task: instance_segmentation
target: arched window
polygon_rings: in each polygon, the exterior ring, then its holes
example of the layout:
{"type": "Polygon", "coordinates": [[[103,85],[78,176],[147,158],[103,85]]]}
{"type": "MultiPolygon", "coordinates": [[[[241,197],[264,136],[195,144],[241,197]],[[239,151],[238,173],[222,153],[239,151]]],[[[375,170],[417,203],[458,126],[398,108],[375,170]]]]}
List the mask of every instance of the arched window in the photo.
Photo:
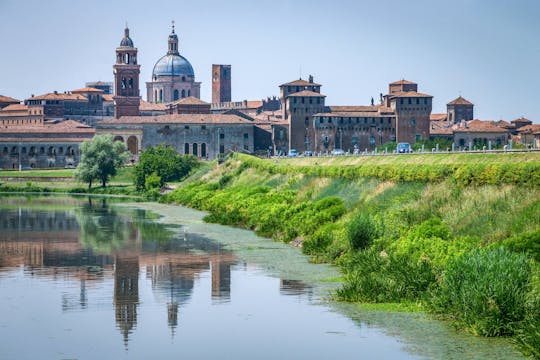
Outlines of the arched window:
{"type": "Polygon", "coordinates": [[[40,147],[40,154],[44,154],[45,152],[45,151],[44,147],[40,147]]]}
{"type": "Polygon", "coordinates": [[[184,76],[182,76],[182,82],[185,82],[186,81],[186,77],[184,76]]]}
{"type": "Polygon", "coordinates": [[[156,89],[154,92],[154,102],[157,102],[158,100],[158,92],[156,89]]]}
{"type": "Polygon", "coordinates": [[[159,102],[163,102],[163,91],[161,88],[159,91],[159,102]]]}
{"type": "Polygon", "coordinates": [[[189,144],[187,143],[185,143],[184,148],[184,155],[188,155],[190,153],[189,150],[189,144]]]}
{"type": "Polygon", "coordinates": [[[181,93],[183,99],[184,97],[185,99],[185,90],[183,89],[181,93]]]}
{"type": "Polygon", "coordinates": [[[26,147],[22,147],[22,154],[26,154],[27,150],[26,147]]]}
{"type": "Polygon", "coordinates": [[[58,151],[60,155],[62,155],[64,150],[63,151],[63,147],[59,147],[58,151]]]}
{"type": "Polygon", "coordinates": [[[205,157],[207,156],[206,149],[206,145],[207,144],[203,143],[201,145],[201,157],[205,157]]]}
{"type": "Polygon", "coordinates": [[[4,147],[3,149],[3,153],[5,156],[8,152],[8,147],[4,147]]]}
{"type": "Polygon", "coordinates": [[[193,143],[193,155],[198,156],[198,145],[197,143],[193,143]]]}
{"type": "Polygon", "coordinates": [[[128,88],[132,89],[134,84],[133,79],[134,78],[129,78],[128,87],[128,88]]]}
{"type": "Polygon", "coordinates": [[[189,98],[191,95],[191,90],[188,90],[187,95],[189,98]]]}
{"type": "Polygon", "coordinates": [[[179,93],[177,89],[175,89],[174,92],[174,99],[172,100],[178,100],[179,98],[179,93]]]}

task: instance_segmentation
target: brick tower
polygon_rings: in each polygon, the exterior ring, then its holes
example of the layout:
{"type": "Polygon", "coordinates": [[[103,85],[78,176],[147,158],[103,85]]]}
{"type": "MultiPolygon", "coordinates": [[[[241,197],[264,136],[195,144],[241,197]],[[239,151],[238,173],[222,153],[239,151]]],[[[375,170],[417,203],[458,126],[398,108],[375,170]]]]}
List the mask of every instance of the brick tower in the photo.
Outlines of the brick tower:
{"type": "Polygon", "coordinates": [[[125,35],[120,44],[116,49],[116,62],[113,67],[114,79],[114,89],[115,115],[116,119],[122,116],[139,116],[140,95],[139,94],[139,83],[140,65],[137,64],[137,48],[134,47],[133,42],[129,36],[129,30],[126,26],[125,31],[125,35]]]}
{"type": "Polygon", "coordinates": [[[212,64],[212,103],[231,102],[231,65],[224,65],[212,64]]]}

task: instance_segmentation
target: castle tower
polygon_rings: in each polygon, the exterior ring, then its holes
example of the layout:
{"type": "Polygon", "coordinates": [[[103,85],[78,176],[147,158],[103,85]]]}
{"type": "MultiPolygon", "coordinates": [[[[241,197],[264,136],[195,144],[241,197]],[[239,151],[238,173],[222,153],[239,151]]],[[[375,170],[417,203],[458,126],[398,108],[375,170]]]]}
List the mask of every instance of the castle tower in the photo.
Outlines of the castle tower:
{"type": "Polygon", "coordinates": [[[231,102],[231,65],[224,65],[212,64],[212,103],[231,102]]]}
{"type": "Polygon", "coordinates": [[[396,119],[396,142],[408,142],[412,144],[421,139],[429,139],[430,120],[430,116],[432,108],[432,95],[418,93],[415,91],[408,91],[410,92],[396,93],[390,96],[390,100],[391,108],[395,111],[396,119]]]}
{"type": "Polygon", "coordinates": [[[120,44],[116,49],[116,62],[113,67],[114,79],[114,89],[115,115],[116,119],[122,116],[139,116],[140,95],[139,94],[139,83],[140,65],[137,64],[137,48],[135,48],[133,42],[129,36],[129,30],[126,26],[125,31],[125,35],[120,44]]]}
{"type": "Polygon", "coordinates": [[[458,123],[464,120],[466,121],[473,120],[474,116],[473,111],[474,105],[463,97],[459,96],[459,97],[452,101],[447,104],[447,118],[449,122],[454,123],[458,123]]]}

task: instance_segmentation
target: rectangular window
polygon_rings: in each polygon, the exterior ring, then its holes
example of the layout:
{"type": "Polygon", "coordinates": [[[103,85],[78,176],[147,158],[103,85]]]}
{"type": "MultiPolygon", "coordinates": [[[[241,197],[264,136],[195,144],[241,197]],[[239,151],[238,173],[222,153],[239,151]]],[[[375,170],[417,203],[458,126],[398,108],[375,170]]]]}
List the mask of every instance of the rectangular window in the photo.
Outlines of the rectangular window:
{"type": "Polygon", "coordinates": [[[185,130],[189,130],[189,126],[187,125],[185,125],[184,128],[185,130]]]}
{"type": "Polygon", "coordinates": [[[249,137],[248,133],[244,133],[243,135],[244,139],[248,139],[249,137]]]}
{"type": "Polygon", "coordinates": [[[222,133],[220,133],[219,136],[220,139],[224,139],[224,134],[222,133]]]}
{"type": "Polygon", "coordinates": [[[202,125],[201,128],[202,130],[206,130],[206,125],[202,125]]]}

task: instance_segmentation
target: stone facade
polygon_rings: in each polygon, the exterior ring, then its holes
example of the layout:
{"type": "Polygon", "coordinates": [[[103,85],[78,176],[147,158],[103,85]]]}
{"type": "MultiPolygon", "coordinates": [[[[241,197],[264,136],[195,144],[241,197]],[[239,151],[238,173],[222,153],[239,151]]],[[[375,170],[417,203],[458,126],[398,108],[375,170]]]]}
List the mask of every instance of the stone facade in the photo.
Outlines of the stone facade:
{"type": "Polygon", "coordinates": [[[76,166],[80,159],[79,145],[85,140],[89,140],[95,135],[95,129],[80,123],[69,120],[61,123],[50,125],[22,126],[6,128],[0,128],[0,168],[5,169],[18,169],[23,167],[42,168],[72,166],[76,166]]]}
{"type": "Polygon", "coordinates": [[[124,117],[120,119],[108,119],[97,124],[97,133],[113,134],[119,141],[121,137],[125,142],[130,136],[137,137],[137,154],[146,148],[163,144],[172,146],[181,154],[191,154],[203,159],[214,159],[217,155],[232,152],[239,152],[254,153],[254,126],[252,122],[235,115],[209,114],[175,114],[151,117],[124,117]]]}
{"type": "Polygon", "coordinates": [[[462,121],[468,121],[474,119],[474,104],[463,98],[463,97],[459,96],[459,97],[452,101],[447,104],[447,118],[450,123],[458,123],[462,121]]]}

